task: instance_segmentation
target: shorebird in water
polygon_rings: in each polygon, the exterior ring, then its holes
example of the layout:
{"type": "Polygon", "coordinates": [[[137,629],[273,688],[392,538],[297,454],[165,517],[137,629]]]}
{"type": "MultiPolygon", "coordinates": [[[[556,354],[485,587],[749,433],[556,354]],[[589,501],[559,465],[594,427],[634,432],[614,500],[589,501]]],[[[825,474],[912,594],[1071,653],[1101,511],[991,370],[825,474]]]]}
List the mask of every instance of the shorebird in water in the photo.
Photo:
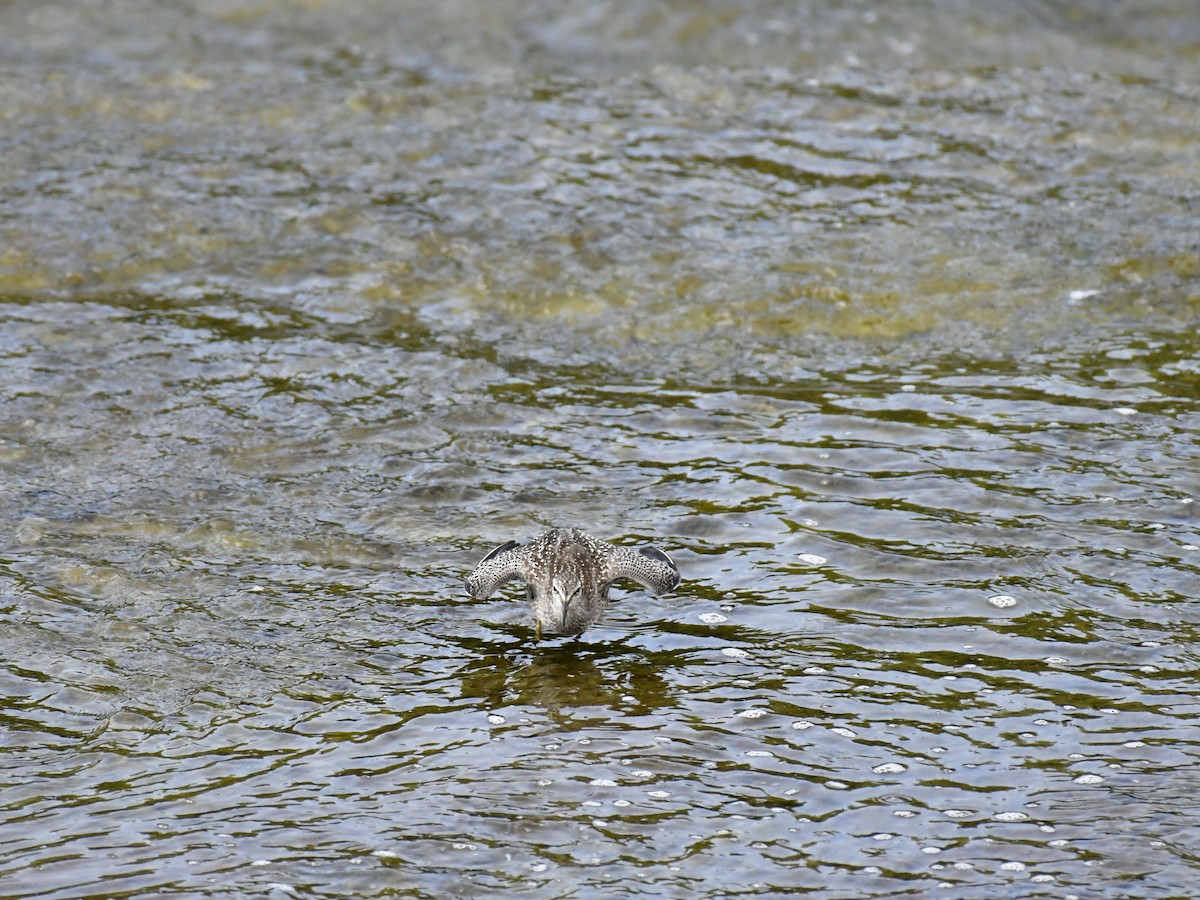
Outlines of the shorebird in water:
{"type": "Polygon", "coordinates": [[[654,547],[628,548],[601,541],[580,529],[553,529],[524,545],[510,541],[494,549],[479,562],[465,580],[467,593],[475,599],[486,599],[508,580],[519,579],[526,583],[526,597],[537,623],[537,640],[544,630],[564,635],[580,635],[600,618],[608,602],[608,589],[615,580],[626,578],[636,582],[657,595],[672,590],[681,580],[677,566],[666,553],[654,547]]]}

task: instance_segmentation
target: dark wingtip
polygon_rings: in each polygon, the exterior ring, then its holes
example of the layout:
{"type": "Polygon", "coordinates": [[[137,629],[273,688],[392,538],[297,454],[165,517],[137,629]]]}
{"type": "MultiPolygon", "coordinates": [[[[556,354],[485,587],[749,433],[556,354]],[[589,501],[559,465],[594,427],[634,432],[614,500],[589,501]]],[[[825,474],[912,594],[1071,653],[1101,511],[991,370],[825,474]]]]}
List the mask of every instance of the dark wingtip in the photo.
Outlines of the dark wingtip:
{"type": "Polygon", "coordinates": [[[511,550],[519,546],[518,541],[510,541],[498,546],[492,550],[481,560],[479,564],[484,563],[501,553],[511,550]]]}

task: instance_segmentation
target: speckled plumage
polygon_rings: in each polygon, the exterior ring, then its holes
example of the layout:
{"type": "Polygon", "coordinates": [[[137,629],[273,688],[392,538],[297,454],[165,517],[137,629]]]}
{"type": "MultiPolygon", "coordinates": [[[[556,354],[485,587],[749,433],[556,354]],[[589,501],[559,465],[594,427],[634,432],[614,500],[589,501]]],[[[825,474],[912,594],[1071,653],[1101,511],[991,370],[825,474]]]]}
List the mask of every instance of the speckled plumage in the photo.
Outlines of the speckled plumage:
{"type": "Polygon", "coordinates": [[[568,635],[579,635],[599,619],[607,605],[609,586],[616,580],[627,577],[658,595],[671,590],[679,583],[678,568],[668,555],[654,547],[634,548],[620,547],[598,539],[579,529],[554,529],[523,545],[510,541],[494,549],[481,560],[465,580],[467,592],[476,599],[490,597],[505,581],[520,579],[526,582],[526,597],[538,624],[538,635],[543,630],[568,635]]]}

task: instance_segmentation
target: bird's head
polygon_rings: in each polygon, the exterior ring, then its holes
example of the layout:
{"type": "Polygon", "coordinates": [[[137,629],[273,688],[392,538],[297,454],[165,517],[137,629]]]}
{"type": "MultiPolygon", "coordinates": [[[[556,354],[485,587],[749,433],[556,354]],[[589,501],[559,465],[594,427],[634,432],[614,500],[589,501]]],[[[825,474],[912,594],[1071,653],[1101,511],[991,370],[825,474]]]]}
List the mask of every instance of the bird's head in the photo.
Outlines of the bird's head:
{"type": "Polygon", "coordinates": [[[560,573],[551,579],[551,597],[554,609],[559,614],[558,630],[563,633],[572,633],[569,624],[572,618],[572,608],[574,604],[575,618],[579,618],[582,611],[582,604],[581,599],[584,593],[584,583],[575,573],[560,573]]]}

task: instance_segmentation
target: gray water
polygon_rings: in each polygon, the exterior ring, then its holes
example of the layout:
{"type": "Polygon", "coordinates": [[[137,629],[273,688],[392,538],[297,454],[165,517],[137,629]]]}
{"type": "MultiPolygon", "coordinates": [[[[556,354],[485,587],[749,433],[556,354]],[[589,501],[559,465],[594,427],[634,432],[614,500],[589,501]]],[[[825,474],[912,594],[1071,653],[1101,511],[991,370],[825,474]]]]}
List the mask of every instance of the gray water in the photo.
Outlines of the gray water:
{"type": "Polygon", "coordinates": [[[479,896],[1186,897],[1200,878],[1200,531],[1194,499],[1200,492],[1200,18],[1190,2],[608,3],[16,2],[0,8],[0,897],[479,896]],[[582,639],[535,641],[519,588],[473,602],[460,579],[491,546],[556,525],[670,551],[685,579],[670,596],[626,590],[582,639]]]}

